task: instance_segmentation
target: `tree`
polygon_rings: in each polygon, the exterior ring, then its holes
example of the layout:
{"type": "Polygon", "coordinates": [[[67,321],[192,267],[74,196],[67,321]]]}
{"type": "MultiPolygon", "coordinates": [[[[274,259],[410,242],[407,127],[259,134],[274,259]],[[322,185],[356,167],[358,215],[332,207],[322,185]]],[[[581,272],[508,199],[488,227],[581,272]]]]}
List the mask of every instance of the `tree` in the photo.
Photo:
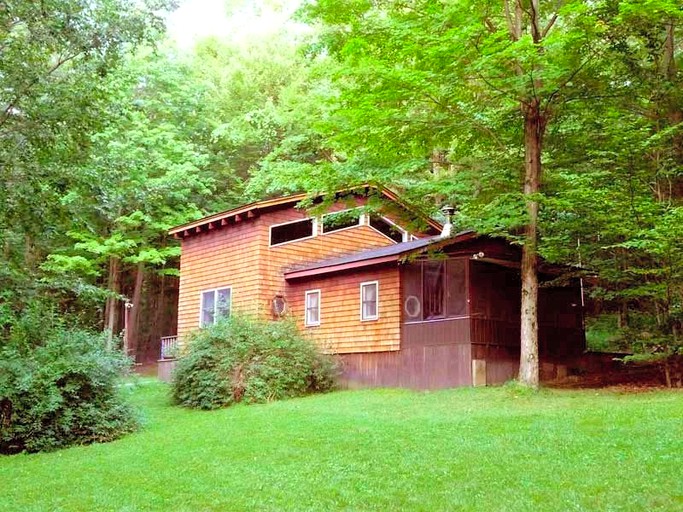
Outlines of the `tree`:
{"type": "Polygon", "coordinates": [[[683,301],[682,247],[683,158],[680,150],[683,118],[680,68],[683,52],[681,23],[683,14],[679,2],[663,0],[644,5],[640,2],[623,1],[609,3],[600,15],[605,25],[603,63],[609,78],[593,91],[601,97],[599,102],[574,102],[566,108],[564,125],[554,144],[564,154],[555,153],[552,157],[558,170],[556,192],[550,199],[552,209],[565,211],[546,231],[546,235],[568,243],[580,239],[584,261],[600,274],[600,285],[592,290],[598,301],[617,312],[624,348],[638,353],[656,351],[662,356],[680,353],[683,322],[680,312],[683,301]]]}
{"type": "Polygon", "coordinates": [[[345,134],[339,139],[354,149],[355,156],[384,169],[376,174],[384,181],[409,183],[432,162],[431,190],[440,187],[463,204],[465,212],[477,209],[479,218],[472,223],[486,232],[501,232],[523,244],[520,382],[535,388],[539,382],[537,301],[538,293],[539,208],[543,190],[543,163],[546,131],[566,102],[584,95],[592,76],[600,76],[596,55],[600,51],[602,26],[598,21],[599,4],[581,1],[501,0],[447,2],[424,0],[407,5],[403,2],[358,2],[344,5],[329,1],[308,4],[307,15],[325,25],[325,47],[344,63],[338,82],[343,90],[338,111],[345,134]],[[396,172],[396,161],[403,162],[396,172]],[[492,184],[485,182],[493,174],[492,184]]]}
{"type": "Polygon", "coordinates": [[[0,13],[0,186],[0,242],[5,263],[0,271],[0,322],[5,328],[17,310],[33,297],[49,295],[41,281],[40,263],[51,249],[62,241],[69,224],[60,200],[74,178],[74,171],[87,155],[90,147],[89,134],[101,127],[101,115],[106,99],[102,78],[115,67],[125,53],[136,46],[154,40],[162,26],[158,11],[164,7],[164,1],[106,0],[48,0],[40,2],[9,1],[3,3],[0,13]]]}
{"type": "Polygon", "coordinates": [[[131,305],[127,335],[128,351],[134,353],[139,340],[139,320],[146,280],[150,273],[178,274],[172,263],[179,257],[179,245],[166,235],[170,227],[198,218],[204,213],[210,196],[215,190],[216,176],[204,171],[210,159],[207,148],[194,139],[194,129],[200,131],[204,119],[207,88],[200,82],[186,79],[192,72],[186,65],[171,58],[150,54],[129,59],[106,79],[109,102],[106,112],[107,126],[90,137],[91,153],[81,165],[68,192],[60,198],[72,220],[68,243],[54,250],[43,267],[54,274],[71,277],[74,283],[85,281],[108,290],[104,318],[105,329],[112,335],[118,328],[125,281],[131,281],[127,294],[131,305]]]}

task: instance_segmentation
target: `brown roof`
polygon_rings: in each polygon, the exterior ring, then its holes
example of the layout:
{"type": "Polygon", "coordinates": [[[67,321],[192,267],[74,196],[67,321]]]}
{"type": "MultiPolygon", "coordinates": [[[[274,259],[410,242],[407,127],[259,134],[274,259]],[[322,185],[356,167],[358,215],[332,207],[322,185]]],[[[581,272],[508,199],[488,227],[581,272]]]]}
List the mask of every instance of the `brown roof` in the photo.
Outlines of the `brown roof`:
{"type": "MultiPolygon", "coordinates": [[[[215,214],[184,224],[171,228],[168,233],[180,238],[220,226],[224,226],[248,218],[252,218],[259,214],[261,210],[298,203],[313,196],[304,193],[249,203],[236,208],[215,214]]],[[[417,212],[403,201],[392,191],[384,187],[372,185],[363,185],[352,189],[336,192],[340,193],[373,189],[378,190],[381,194],[410,212],[414,212],[434,230],[439,231],[443,228],[440,223],[421,213],[417,212]]]]}
{"type": "Polygon", "coordinates": [[[445,238],[438,236],[400,243],[379,248],[366,250],[339,257],[323,260],[302,266],[290,269],[283,274],[288,280],[336,272],[390,262],[397,261],[410,254],[423,252],[431,248],[437,248],[470,239],[477,234],[470,230],[457,233],[451,237],[445,238]]]}

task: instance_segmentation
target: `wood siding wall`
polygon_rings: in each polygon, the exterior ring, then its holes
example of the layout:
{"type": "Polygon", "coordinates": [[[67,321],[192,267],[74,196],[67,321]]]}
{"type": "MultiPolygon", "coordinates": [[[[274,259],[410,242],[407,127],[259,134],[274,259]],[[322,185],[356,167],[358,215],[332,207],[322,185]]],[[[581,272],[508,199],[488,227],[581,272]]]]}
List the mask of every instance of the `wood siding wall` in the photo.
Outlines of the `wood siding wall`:
{"type": "Polygon", "coordinates": [[[261,278],[259,269],[263,249],[260,243],[261,218],[245,220],[231,226],[206,232],[184,239],[182,243],[178,308],[178,335],[180,341],[191,331],[199,327],[201,291],[215,288],[232,286],[232,310],[252,314],[259,314],[258,296],[261,278]]]}
{"type": "Polygon", "coordinates": [[[360,354],[347,354],[342,356],[343,366],[343,376],[347,385],[352,386],[358,385],[376,387],[405,387],[417,389],[434,389],[472,385],[470,344],[428,345],[403,347],[397,352],[387,352],[360,354]]]}
{"type": "MultiPolygon", "coordinates": [[[[289,266],[314,262],[320,260],[353,253],[361,250],[381,247],[394,244],[393,241],[368,226],[358,226],[329,233],[323,234],[319,225],[317,236],[309,239],[290,242],[272,247],[269,246],[269,226],[307,218],[306,212],[291,208],[262,215],[263,227],[260,234],[260,242],[264,250],[262,261],[261,273],[263,280],[260,299],[268,308],[271,301],[276,294],[285,292],[284,272],[289,266]]],[[[343,204],[333,206],[330,211],[342,210],[349,207],[343,204]]]]}
{"type": "Polygon", "coordinates": [[[396,266],[385,266],[338,274],[324,278],[296,281],[288,284],[286,291],[290,307],[290,313],[295,319],[300,329],[328,351],[341,354],[359,352],[396,351],[400,346],[400,312],[399,273],[396,266]],[[379,301],[378,320],[360,321],[360,283],[369,281],[378,281],[379,301]],[[320,290],[320,326],[304,327],[305,301],[306,290],[320,290]]]}
{"type": "MultiPolygon", "coordinates": [[[[284,271],[291,266],[356,252],[360,250],[392,245],[393,241],[368,226],[358,226],[322,235],[319,225],[317,236],[270,247],[270,226],[308,218],[306,211],[289,207],[265,212],[255,217],[209,231],[205,231],[183,239],[180,265],[181,271],[178,305],[178,335],[181,342],[188,333],[199,327],[201,292],[209,289],[232,286],[232,311],[268,318],[272,318],[272,300],[278,294],[283,294],[288,302],[292,302],[284,278],[284,271]]],[[[396,350],[398,346],[398,334],[383,327],[373,340],[372,328],[365,328],[363,336],[355,331],[339,345],[341,351],[396,350]]],[[[351,289],[358,293],[355,279],[342,299],[343,308],[338,315],[350,314],[349,318],[344,317],[341,323],[357,321],[359,317],[357,311],[348,311],[350,299],[360,300],[351,289]]],[[[393,285],[398,295],[398,276],[393,276],[393,284],[380,285],[381,300],[388,299],[387,305],[382,304],[380,312],[394,308],[398,298],[392,299],[387,293],[393,285]]],[[[330,211],[343,210],[354,205],[343,203],[331,206],[330,211]]],[[[340,288],[340,284],[333,280],[329,289],[340,288]]],[[[331,319],[331,309],[322,313],[331,319]]],[[[298,297],[292,296],[295,303],[298,297]]]]}

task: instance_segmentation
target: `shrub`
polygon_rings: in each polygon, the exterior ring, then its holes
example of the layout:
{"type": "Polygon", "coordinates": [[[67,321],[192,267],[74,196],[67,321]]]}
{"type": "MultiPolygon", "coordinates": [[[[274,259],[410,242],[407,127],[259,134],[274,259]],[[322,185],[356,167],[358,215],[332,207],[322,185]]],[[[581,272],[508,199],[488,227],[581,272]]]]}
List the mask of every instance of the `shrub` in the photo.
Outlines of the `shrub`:
{"type": "Polygon", "coordinates": [[[46,334],[46,339],[40,344],[28,343],[25,336],[8,340],[0,349],[0,453],[33,452],[51,450],[77,444],[108,441],[134,430],[137,424],[131,409],[118,397],[116,384],[123,370],[130,366],[130,361],[121,354],[106,351],[104,337],[84,331],[58,328],[46,334]]]}
{"type": "Polygon", "coordinates": [[[315,345],[300,334],[293,323],[286,321],[270,322],[232,316],[212,326],[195,332],[189,341],[187,353],[178,360],[173,379],[173,397],[176,403],[190,407],[205,409],[213,409],[239,402],[254,403],[304,395],[310,393],[327,391],[334,387],[336,375],[336,365],[333,358],[322,353],[315,345]]]}

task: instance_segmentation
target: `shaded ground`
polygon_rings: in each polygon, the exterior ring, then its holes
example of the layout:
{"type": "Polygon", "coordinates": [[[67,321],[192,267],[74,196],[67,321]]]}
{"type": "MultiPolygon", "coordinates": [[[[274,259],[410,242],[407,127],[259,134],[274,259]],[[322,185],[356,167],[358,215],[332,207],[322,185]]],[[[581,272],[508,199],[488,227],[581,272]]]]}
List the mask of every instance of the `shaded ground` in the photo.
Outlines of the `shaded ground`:
{"type": "Polygon", "coordinates": [[[151,377],[157,377],[157,362],[147,362],[145,363],[139,363],[134,366],[134,371],[137,375],[151,377]]]}
{"type": "MultiPolygon", "coordinates": [[[[560,381],[548,383],[547,386],[554,388],[565,389],[614,388],[621,390],[634,392],[660,388],[665,389],[667,385],[663,367],[657,363],[632,363],[626,364],[616,361],[607,368],[576,375],[572,375],[560,381]]],[[[679,376],[674,375],[672,387],[680,389],[679,376]]]]}

